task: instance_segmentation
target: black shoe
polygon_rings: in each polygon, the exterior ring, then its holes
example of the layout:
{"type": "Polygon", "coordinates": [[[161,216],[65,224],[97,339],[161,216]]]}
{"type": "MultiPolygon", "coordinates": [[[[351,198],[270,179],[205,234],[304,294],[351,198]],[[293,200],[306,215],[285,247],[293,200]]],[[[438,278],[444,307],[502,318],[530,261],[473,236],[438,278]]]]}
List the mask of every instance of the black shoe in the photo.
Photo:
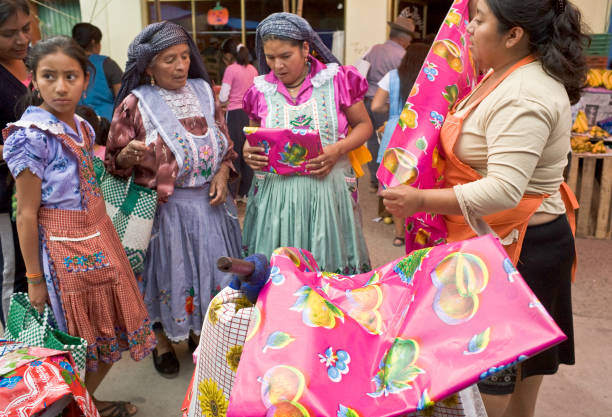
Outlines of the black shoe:
{"type": "Polygon", "coordinates": [[[157,349],[155,348],[152,353],[153,360],[155,368],[160,375],[166,378],[175,378],[179,373],[179,362],[177,358],[176,353],[172,350],[165,353],[158,357],[157,349]]]}
{"type": "Polygon", "coordinates": [[[198,342],[197,342],[193,339],[195,336],[191,334],[190,335],[188,338],[188,348],[190,353],[193,354],[195,350],[196,350],[198,346],[198,342]]]}

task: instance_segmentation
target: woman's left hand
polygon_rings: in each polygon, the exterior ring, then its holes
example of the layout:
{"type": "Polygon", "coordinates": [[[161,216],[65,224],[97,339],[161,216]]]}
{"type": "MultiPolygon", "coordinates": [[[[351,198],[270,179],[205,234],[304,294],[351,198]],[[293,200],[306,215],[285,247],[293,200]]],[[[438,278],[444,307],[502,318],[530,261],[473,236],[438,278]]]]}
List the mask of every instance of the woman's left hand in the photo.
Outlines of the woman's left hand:
{"type": "Polygon", "coordinates": [[[408,185],[400,185],[383,191],[379,194],[383,199],[384,207],[393,215],[399,217],[407,217],[423,210],[422,194],[421,190],[412,187],[408,185]]]}
{"type": "Polygon", "coordinates": [[[222,204],[226,201],[228,189],[227,184],[229,176],[229,167],[222,165],[218,172],[214,176],[211,181],[209,189],[210,205],[215,206],[222,204]]]}
{"type": "Polygon", "coordinates": [[[331,171],[338,160],[343,154],[337,142],[335,144],[324,146],[322,154],[308,161],[306,167],[310,172],[311,175],[315,176],[324,177],[328,175],[331,171]]]}

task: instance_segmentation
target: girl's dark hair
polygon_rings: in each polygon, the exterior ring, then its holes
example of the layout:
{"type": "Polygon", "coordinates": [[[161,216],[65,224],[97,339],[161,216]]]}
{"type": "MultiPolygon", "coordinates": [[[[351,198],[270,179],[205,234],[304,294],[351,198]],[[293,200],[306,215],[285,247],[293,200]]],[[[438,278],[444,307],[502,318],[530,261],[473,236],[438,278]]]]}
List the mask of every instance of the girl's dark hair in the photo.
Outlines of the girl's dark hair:
{"type": "Polygon", "coordinates": [[[222,43],[221,48],[221,52],[231,54],[239,65],[246,66],[250,63],[249,56],[249,52],[246,46],[242,44],[238,44],[234,39],[228,38],[222,43]]]}
{"type": "Polygon", "coordinates": [[[99,28],[89,23],[82,22],[74,25],[72,29],[72,37],[82,48],[86,50],[91,47],[93,43],[100,43],[102,37],[102,33],[99,28]]]}
{"type": "Polygon", "coordinates": [[[405,103],[415,82],[417,77],[430,49],[429,45],[422,43],[410,44],[405,50],[406,51],[398,68],[398,73],[400,80],[400,94],[401,102],[405,103]]]}
{"type": "Polygon", "coordinates": [[[586,81],[587,65],[585,60],[584,51],[589,41],[589,37],[582,32],[581,13],[573,4],[565,0],[486,0],[491,10],[499,22],[498,28],[500,33],[504,33],[514,27],[519,26],[529,35],[531,52],[540,60],[546,73],[563,83],[572,104],[576,103],[580,98],[580,93],[586,81]]]}
{"type": "MultiPolygon", "coordinates": [[[[57,36],[45,41],[41,41],[35,44],[29,51],[26,61],[26,65],[32,74],[32,79],[36,81],[36,74],[39,63],[45,56],[60,52],[77,61],[85,74],[96,72],[82,48],[71,38],[64,36],[57,36]]],[[[39,106],[43,101],[38,92],[33,90],[33,84],[31,83],[29,92],[20,99],[17,106],[17,114],[21,115],[28,106],[39,106]]]]}
{"type": "Polygon", "coordinates": [[[98,115],[93,108],[85,105],[79,105],[76,109],[76,113],[87,121],[91,125],[94,130],[95,134],[95,142],[97,145],[106,146],[107,139],[110,128],[110,121],[104,117],[98,115]]]}
{"type": "Polygon", "coordinates": [[[0,25],[2,25],[10,18],[20,11],[27,15],[30,15],[29,2],[26,0],[2,0],[0,3],[0,25]]]}

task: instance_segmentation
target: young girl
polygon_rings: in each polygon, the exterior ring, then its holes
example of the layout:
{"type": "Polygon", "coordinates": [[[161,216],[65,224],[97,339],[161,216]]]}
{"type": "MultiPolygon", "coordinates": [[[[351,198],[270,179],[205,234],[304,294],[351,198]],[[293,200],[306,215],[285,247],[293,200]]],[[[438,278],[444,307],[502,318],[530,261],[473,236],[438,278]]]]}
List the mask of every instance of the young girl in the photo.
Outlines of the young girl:
{"type": "MultiPolygon", "coordinates": [[[[41,312],[46,302],[50,302],[61,330],[86,339],[88,346],[86,386],[93,394],[113,363],[120,359],[121,351],[129,349],[133,359],[140,360],[152,350],[155,341],[145,308],[128,261],[115,230],[105,211],[105,205],[95,178],[92,163],[94,135],[91,126],[75,113],[76,106],[88,83],[87,58],[82,49],[70,38],[58,37],[34,45],[29,57],[29,67],[32,71],[34,92],[32,99],[40,105],[28,107],[18,122],[9,125],[3,132],[5,139],[4,157],[12,174],[16,178],[18,206],[17,223],[20,244],[27,270],[28,291],[32,305],[41,312]]],[[[102,416],[130,416],[136,413],[136,407],[129,403],[95,401],[102,416]]]]}

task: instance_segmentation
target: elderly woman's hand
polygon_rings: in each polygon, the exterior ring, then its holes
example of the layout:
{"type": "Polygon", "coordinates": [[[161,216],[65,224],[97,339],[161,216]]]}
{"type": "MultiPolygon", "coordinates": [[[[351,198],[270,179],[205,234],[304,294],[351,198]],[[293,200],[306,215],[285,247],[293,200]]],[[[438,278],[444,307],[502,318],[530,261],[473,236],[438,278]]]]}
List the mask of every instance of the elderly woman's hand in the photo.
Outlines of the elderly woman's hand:
{"type": "Polygon", "coordinates": [[[342,150],[340,149],[340,145],[338,142],[331,145],[325,146],[322,154],[308,161],[306,167],[310,172],[310,174],[314,176],[325,177],[330,173],[338,160],[343,154],[342,150]]]}
{"type": "Polygon", "coordinates": [[[401,185],[382,191],[380,194],[383,199],[384,207],[393,215],[399,217],[407,217],[423,210],[423,198],[421,190],[412,187],[408,185],[401,185]]]}
{"type": "Polygon", "coordinates": [[[136,140],[132,140],[121,150],[117,157],[117,163],[119,167],[124,169],[131,168],[142,161],[144,157],[147,147],[142,141],[136,140]]]}
{"type": "Polygon", "coordinates": [[[248,166],[255,170],[261,170],[269,164],[268,156],[265,155],[265,149],[260,146],[250,146],[246,140],[243,149],[243,155],[244,159],[248,166]]]}
{"type": "Polygon", "coordinates": [[[228,189],[227,184],[229,176],[229,166],[222,164],[220,168],[214,176],[211,181],[209,190],[210,204],[212,206],[216,206],[221,204],[226,201],[228,189]]]}

